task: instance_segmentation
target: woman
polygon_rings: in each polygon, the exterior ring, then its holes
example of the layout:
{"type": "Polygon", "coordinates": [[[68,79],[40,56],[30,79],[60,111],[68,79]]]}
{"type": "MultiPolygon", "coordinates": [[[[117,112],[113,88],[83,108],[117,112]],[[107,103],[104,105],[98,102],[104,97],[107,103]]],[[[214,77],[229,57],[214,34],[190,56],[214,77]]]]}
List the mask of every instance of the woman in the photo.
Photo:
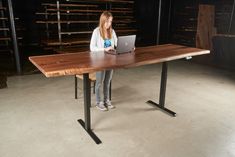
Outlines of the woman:
{"type": "MultiPolygon", "coordinates": [[[[115,32],[112,28],[112,23],[113,17],[111,13],[107,11],[106,11],[101,14],[99,22],[99,27],[95,28],[93,32],[91,39],[90,46],[90,50],[93,52],[98,53],[104,51],[108,51],[114,49],[114,46],[117,46],[117,37],[115,32]]],[[[111,103],[109,96],[109,92],[110,84],[112,78],[113,70],[105,70],[96,73],[96,84],[95,88],[96,98],[96,107],[101,110],[106,111],[108,107],[110,109],[115,108],[111,103]],[[100,91],[103,84],[103,92],[104,96],[102,101],[100,91]]]]}

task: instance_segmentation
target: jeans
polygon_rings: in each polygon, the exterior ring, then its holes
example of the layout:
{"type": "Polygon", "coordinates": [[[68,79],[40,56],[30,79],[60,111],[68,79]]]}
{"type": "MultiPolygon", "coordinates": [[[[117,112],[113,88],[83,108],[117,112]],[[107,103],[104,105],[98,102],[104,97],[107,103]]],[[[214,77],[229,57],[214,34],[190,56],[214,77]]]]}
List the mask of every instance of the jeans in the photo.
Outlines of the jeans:
{"type": "Polygon", "coordinates": [[[112,78],[113,72],[113,70],[103,70],[105,71],[96,72],[96,83],[95,87],[96,101],[98,104],[101,100],[101,87],[103,84],[103,91],[104,97],[103,99],[105,103],[106,101],[110,100],[109,96],[109,92],[110,84],[112,78]]]}

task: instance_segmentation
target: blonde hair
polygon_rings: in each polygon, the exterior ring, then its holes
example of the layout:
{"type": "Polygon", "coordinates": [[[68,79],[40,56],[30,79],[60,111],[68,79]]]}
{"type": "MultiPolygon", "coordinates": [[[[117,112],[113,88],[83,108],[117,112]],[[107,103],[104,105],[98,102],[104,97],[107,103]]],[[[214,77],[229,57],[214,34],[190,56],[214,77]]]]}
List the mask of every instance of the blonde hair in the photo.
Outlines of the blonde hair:
{"type": "MultiPolygon", "coordinates": [[[[112,12],[106,11],[105,11],[101,14],[99,22],[99,30],[102,38],[105,39],[105,31],[106,31],[104,26],[106,21],[111,17],[113,17],[111,13],[112,12]]],[[[110,26],[110,27],[107,31],[107,36],[110,40],[112,37],[112,26],[110,26]]]]}

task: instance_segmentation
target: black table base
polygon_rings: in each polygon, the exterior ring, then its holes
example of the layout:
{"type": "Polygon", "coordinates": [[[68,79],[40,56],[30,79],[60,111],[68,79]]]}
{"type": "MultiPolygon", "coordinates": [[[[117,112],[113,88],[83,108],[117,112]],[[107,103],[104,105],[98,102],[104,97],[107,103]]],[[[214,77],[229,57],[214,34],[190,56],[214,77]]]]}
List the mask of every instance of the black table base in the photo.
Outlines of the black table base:
{"type": "MultiPolygon", "coordinates": [[[[77,120],[95,142],[97,144],[103,143],[102,142],[95,134],[91,129],[91,123],[90,116],[91,118],[90,112],[91,102],[90,87],[90,83],[89,74],[87,74],[89,73],[83,74],[83,83],[84,101],[84,121],[81,119],[77,120]]],[[[174,117],[176,116],[176,113],[166,108],[165,107],[165,96],[166,92],[167,76],[167,62],[164,62],[162,65],[161,81],[160,94],[159,104],[156,103],[150,100],[146,102],[153,105],[160,109],[162,111],[174,117]]]]}
{"type": "Polygon", "coordinates": [[[103,143],[102,142],[95,134],[91,129],[91,122],[90,117],[91,117],[90,113],[91,101],[90,84],[89,73],[85,73],[84,75],[83,73],[83,84],[84,100],[84,121],[81,119],[78,120],[78,121],[90,136],[95,142],[97,144],[103,143]]]}
{"type": "Polygon", "coordinates": [[[147,100],[149,101],[145,102],[153,105],[160,109],[162,111],[174,117],[176,116],[176,113],[166,108],[165,107],[165,96],[166,92],[167,78],[167,71],[168,67],[167,62],[163,62],[162,67],[161,80],[160,93],[160,97],[159,104],[156,103],[151,100],[147,100]]]}

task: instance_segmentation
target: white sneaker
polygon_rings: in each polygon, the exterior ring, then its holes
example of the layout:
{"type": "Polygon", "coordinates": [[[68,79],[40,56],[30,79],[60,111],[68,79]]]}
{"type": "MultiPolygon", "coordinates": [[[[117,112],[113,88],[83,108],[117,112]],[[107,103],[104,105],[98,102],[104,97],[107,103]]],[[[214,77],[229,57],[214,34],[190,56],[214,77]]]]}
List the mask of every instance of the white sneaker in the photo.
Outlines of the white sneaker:
{"type": "Polygon", "coordinates": [[[107,100],[105,103],[109,109],[111,109],[115,108],[114,104],[113,106],[111,102],[112,101],[107,100]]]}
{"type": "Polygon", "coordinates": [[[103,111],[107,111],[107,109],[104,104],[104,102],[100,101],[102,102],[97,103],[96,106],[99,110],[103,111]]]}

